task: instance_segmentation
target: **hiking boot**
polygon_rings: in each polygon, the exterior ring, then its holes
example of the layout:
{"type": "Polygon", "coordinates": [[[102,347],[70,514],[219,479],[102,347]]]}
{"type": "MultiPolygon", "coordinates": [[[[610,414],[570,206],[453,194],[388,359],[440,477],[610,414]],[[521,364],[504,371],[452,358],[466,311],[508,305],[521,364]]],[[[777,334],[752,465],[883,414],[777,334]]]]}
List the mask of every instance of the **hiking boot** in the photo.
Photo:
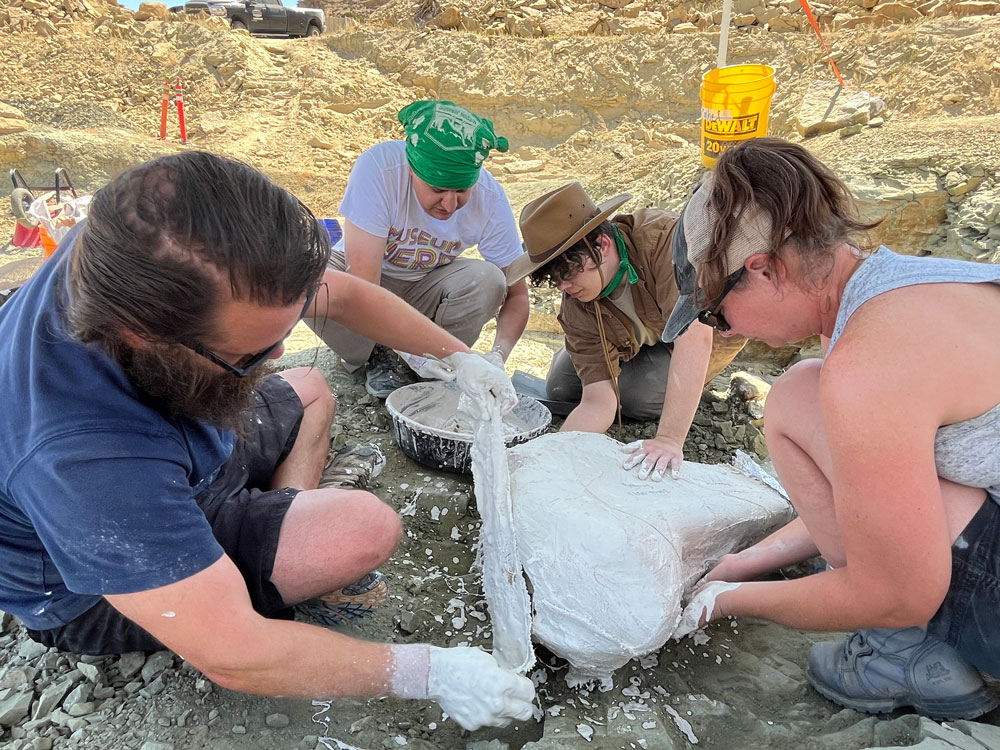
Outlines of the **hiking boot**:
{"type": "Polygon", "coordinates": [[[382,604],[387,596],[387,585],[384,575],[376,569],[354,583],[334,592],[301,603],[295,606],[296,611],[322,625],[333,627],[358,620],[371,615],[376,607],[382,604]]]}
{"type": "Polygon", "coordinates": [[[810,650],[806,675],[811,685],[823,696],[844,707],[866,713],[886,713],[902,707],[912,707],[919,713],[935,720],[974,719],[995,708],[999,703],[988,691],[978,671],[970,665],[950,646],[920,628],[912,627],[903,629],[869,629],[856,632],[843,642],[825,642],[814,644],[810,650]]]}
{"type": "Polygon", "coordinates": [[[381,474],[386,462],[385,455],[377,445],[369,442],[350,446],[346,446],[330,456],[318,485],[319,488],[367,489],[372,480],[381,474]]]}
{"type": "Polygon", "coordinates": [[[376,345],[373,350],[366,365],[366,376],[365,387],[367,392],[372,396],[383,400],[398,388],[417,382],[416,375],[402,360],[395,352],[380,345],[376,345]]]}

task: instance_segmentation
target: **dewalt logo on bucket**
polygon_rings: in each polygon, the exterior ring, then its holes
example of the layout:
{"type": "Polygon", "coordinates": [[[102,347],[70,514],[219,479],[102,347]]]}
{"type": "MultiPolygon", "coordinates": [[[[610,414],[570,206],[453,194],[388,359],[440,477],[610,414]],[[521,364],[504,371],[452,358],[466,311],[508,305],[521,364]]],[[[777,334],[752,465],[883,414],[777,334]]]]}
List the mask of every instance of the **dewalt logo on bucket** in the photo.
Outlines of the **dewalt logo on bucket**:
{"type": "Polygon", "coordinates": [[[731,135],[742,135],[755,134],[758,128],[760,117],[759,112],[746,116],[733,118],[728,120],[717,119],[707,120],[704,121],[704,132],[712,134],[733,136],[731,135]]]}

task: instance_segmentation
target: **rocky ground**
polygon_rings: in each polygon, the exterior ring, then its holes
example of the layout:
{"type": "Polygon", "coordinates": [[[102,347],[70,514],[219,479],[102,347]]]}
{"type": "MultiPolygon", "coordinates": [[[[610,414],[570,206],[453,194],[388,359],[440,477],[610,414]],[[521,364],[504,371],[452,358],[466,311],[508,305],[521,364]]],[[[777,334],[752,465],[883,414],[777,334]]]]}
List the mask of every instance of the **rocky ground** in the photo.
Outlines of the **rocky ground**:
{"type": "MultiPolygon", "coordinates": [[[[245,159],[303,198],[319,216],[334,216],[353,158],[376,141],[400,136],[394,113],[414,97],[450,98],[492,119],[513,148],[486,163],[505,187],[516,212],[530,199],[571,179],[580,179],[598,201],[627,190],[635,196],[625,209],[652,205],[678,209],[699,172],[699,78],[715,64],[720,4],[642,0],[493,0],[489,2],[419,0],[308,0],[326,9],[329,33],[315,40],[254,39],[209,19],[175,17],[153,3],[134,14],[105,0],[0,0],[0,166],[19,168],[33,185],[46,182],[57,165],[68,168],[78,188],[91,192],[129,164],[183,148],[203,148],[245,159]],[[173,118],[168,141],[157,141],[161,89],[166,76],[184,81],[190,144],[181,146],[173,118]]],[[[822,637],[752,621],[716,623],[701,642],[674,643],[620,670],[610,692],[568,690],[563,663],[543,652],[533,675],[541,700],[541,720],[498,731],[462,732],[432,705],[389,700],[316,702],[255,698],[217,688],[177,657],[161,654],[92,659],[46,652],[27,640],[15,619],[0,615],[0,747],[45,748],[307,748],[653,748],[857,748],[919,745],[923,748],[1000,748],[1000,711],[973,723],[937,724],[900,712],[880,719],[842,710],[818,697],[805,683],[802,667],[809,644],[822,637]]],[[[766,62],[777,69],[770,133],[802,141],[846,177],[866,214],[888,216],[875,238],[911,253],[1000,261],[1000,6],[994,2],[836,0],[812,5],[847,87],[839,91],[822,49],[796,2],[736,0],[728,62],[766,62]]],[[[340,400],[334,443],[377,441],[390,460],[374,491],[402,513],[407,536],[388,568],[392,597],[358,635],[401,642],[490,644],[489,620],[476,576],[470,573],[479,524],[468,479],[419,467],[397,450],[389,416],[307,331],[298,328],[282,365],[314,363],[326,373],[340,400]]],[[[707,390],[685,450],[689,460],[724,461],[739,447],[767,459],[757,420],[766,384],[798,357],[816,354],[814,344],[774,351],[755,345],[707,390]]],[[[554,295],[536,293],[528,334],[515,351],[510,366],[542,376],[559,341],[554,295]]],[[[626,424],[623,440],[649,435],[653,425],[626,424]]],[[[29,260],[33,254],[3,248],[0,263],[29,260]]]]}

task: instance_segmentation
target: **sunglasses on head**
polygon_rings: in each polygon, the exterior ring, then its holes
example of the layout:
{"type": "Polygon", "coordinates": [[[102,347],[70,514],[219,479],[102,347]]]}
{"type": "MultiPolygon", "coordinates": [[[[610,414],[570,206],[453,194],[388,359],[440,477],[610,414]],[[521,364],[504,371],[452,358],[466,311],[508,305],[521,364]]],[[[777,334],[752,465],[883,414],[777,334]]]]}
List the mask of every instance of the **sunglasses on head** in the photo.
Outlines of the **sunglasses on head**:
{"type": "Polygon", "coordinates": [[[706,309],[699,312],[697,318],[700,322],[722,332],[727,332],[732,329],[722,314],[718,310],[725,297],[741,279],[746,267],[742,267],[727,277],[726,283],[722,292],[715,302],[706,309]]]}
{"type": "MultiPolygon", "coordinates": [[[[234,365],[197,343],[182,343],[182,345],[212,362],[236,377],[241,378],[248,376],[272,356],[275,351],[281,346],[285,339],[284,337],[272,345],[256,353],[245,355],[234,365]]],[[[305,316],[317,293],[318,289],[314,289],[307,297],[299,317],[299,321],[305,316]]]]}

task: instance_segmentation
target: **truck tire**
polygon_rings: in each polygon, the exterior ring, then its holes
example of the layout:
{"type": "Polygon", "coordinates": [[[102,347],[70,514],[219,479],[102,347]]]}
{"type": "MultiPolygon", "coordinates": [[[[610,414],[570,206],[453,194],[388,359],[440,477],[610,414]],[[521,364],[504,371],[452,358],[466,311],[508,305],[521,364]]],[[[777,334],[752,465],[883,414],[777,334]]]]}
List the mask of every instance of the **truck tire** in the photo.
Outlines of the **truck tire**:
{"type": "Polygon", "coordinates": [[[236,19],[231,22],[231,29],[236,30],[244,30],[248,31],[248,27],[246,23],[240,20],[236,19]]]}
{"type": "Polygon", "coordinates": [[[319,26],[314,23],[310,23],[307,28],[306,37],[317,37],[321,35],[321,30],[319,26]]]}
{"type": "Polygon", "coordinates": [[[22,188],[17,188],[13,190],[10,199],[12,212],[17,222],[26,228],[31,229],[37,226],[38,222],[29,216],[28,211],[35,199],[33,195],[29,190],[22,188]]]}

